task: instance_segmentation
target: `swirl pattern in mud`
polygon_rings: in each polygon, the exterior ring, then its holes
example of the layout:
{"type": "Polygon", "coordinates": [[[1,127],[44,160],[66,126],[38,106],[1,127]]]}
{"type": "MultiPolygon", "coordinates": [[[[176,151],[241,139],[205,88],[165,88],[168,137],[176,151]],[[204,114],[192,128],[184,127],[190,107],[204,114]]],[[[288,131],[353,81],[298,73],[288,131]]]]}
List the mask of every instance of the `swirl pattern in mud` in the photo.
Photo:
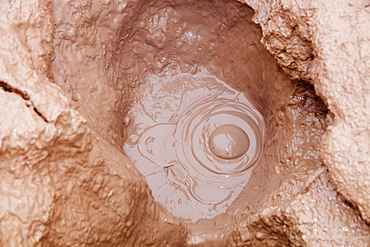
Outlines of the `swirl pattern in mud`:
{"type": "Polygon", "coordinates": [[[146,84],[139,87],[136,96],[136,101],[130,112],[131,123],[128,128],[129,136],[124,148],[139,170],[146,178],[156,200],[160,202],[175,216],[193,221],[203,218],[211,218],[225,211],[228,206],[238,195],[248,181],[251,174],[251,169],[258,161],[261,155],[264,131],[263,120],[262,116],[256,108],[247,98],[244,93],[238,92],[219,80],[205,73],[199,73],[195,75],[183,74],[173,77],[151,77],[146,84]]]}

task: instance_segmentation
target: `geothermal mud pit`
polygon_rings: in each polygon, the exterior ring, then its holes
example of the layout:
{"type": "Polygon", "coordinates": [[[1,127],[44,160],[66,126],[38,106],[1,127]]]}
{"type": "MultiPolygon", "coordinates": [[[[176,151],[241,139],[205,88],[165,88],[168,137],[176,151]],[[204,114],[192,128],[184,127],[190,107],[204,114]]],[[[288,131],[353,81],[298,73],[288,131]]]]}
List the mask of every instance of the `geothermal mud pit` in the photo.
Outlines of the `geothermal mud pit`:
{"type": "Polygon", "coordinates": [[[225,8],[221,8],[222,2],[204,1],[190,4],[180,3],[158,2],[153,6],[142,8],[133,23],[133,30],[125,37],[122,48],[131,59],[125,68],[126,78],[133,78],[137,85],[133,92],[132,105],[126,117],[127,131],[127,138],[124,150],[145,177],[153,192],[154,197],[174,216],[195,222],[202,218],[212,218],[218,214],[223,213],[248,182],[253,167],[258,162],[261,155],[265,128],[260,103],[252,96],[254,92],[248,89],[248,84],[256,84],[249,74],[254,72],[241,67],[254,58],[248,53],[254,42],[247,42],[248,37],[258,35],[252,31],[255,26],[249,22],[252,11],[238,2],[228,2],[225,8]],[[219,18],[221,9],[229,15],[224,18],[219,18]],[[232,42],[236,40],[244,40],[236,45],[232,42]]]}
{"type": "MultiPolygon", "coordinates": [[[[156,201],[162,204],[168,212],[186,224],[192,235],[187,243],[219,242],[232,232],[233,217],[251,219],[260,211],[273,205],[279,210],[271,212],[272,216],[284,208],[285,203],[292,200],[314,180],[319,178],[321,182],[333,190],[320,160],[319,140],[331,118],[326,118],[328,111],[309,83],[290,80],[260,42],[262,38],[260,28],[250,20],[255,13],[247,6],[235,1],[175,1],[149,1],[129,2],[124,8],[122,20],[111,59],[97,63],[107,71],[91,73],[91,62],[79,67],[79,71],[61,69],[67,62],[65,58],[73,55],[70,50],[88,57],[91,52],[89,46],[81,46],[78,50],[61,39],[57,40],[57,57],[54,63],[54,75],[59,85],[70,93],[91,127],[105,139],[128,156],[146,180],[156,201]],[[79,77],[87,81],[99,78],[94,85],[79,84],[74,78],[79,77]],[[234,154],[227,149],[230,145],[241,153],[234,154]],[[111,77],[106,83],[104,78],[106,72],[111,77]]],[[[348,228],[348,223],[344,221],[331,226],[341,232],[348,228]]],[[[295,212],[304,215],[308,209],[297,207],[295,212]]],[[[64,35],[69,32],[60,25],[57,33],[64,35]]],[[[261,231],[257,220],[254,230],[261,231]]],[[[289,237],[281,241],[290,242],[289,237]]],[[[260,238],[270,238],[268,234],[260,238]]],[[[343,203],[343,210],[348,210],[343,203]]]]}
{"type": "MultiPolygon", "coordinates": [[[[247,5],[227,0],[207,1],[174,0],[170,1],[91,1],[28,1],[20,10],[15,4],[5,3],[0,29],[4,36],[0,59],[1,104],[5,124],[1,132],[1,155],[4,171],[1,196],[3,245],[32,245],[61,246],[69,245],[182,246],[225,246],[260,245],[266,246],[337,245],[349,244],[366,245],[369,241],[369,228],[362,219],[357,208],[340,196],[320,158],[320,141],[323,135],[337,119],[316,94],[307,67],[314,58],[309,36],[301,33],[309,22],[286,18],[273,6],[270,12],[258,11],[256,19],[270,15],[272,25],[262,25],[264,32],[251,20],[255,13],[247,5]],[[292,80],[290,76],[306,80],[292,80]]],[[[252,2],[251,7],[264,9],[262,2],[252,2]]]]}

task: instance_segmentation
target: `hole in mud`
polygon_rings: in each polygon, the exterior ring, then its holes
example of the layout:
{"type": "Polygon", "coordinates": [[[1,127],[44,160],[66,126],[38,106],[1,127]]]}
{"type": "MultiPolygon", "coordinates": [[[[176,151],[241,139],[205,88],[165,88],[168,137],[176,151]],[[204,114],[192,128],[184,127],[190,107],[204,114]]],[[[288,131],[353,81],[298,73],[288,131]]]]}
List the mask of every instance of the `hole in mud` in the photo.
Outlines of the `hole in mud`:
{"type": "Polygon", "coordinates": [[[259,27],[251,21],[254,12],[247,6],[235,1],[222,0],[212,1],[173,0],[169,1],[137,1],[117,8],[121,13],[113,20],[107,21],[112,29],[106,29],[104,23],[93,28],[87,25],[97,16],[81,15],[84,21],[69,28],[70,16],[64,16],[70,6],[55,8],[57,24],[55,39],[56,53],[53,69],[56,82],[71,96],[77,108],[86,118],[90,127],[111,144],[127,154],[146,178],[156,200],[164,205],[171,214],[190,222],[212,218],[225,212],[248,215],[264,209],[264,200],[272,199],[278,204],[294,196],[307,182],[321,165],[319,161],[319,140],[326,127],[325,118],[328,110],[308,83],[293,82],[282,70],[260,42],[262,35],[259,27]],[[71,34],[83,30],[78,38],[71,34]]]}
{"type": "Polygon", "coordinates": [[[131,29],[122,41],[123,61],[127,84],[134,86],[133,103],[128,115],[129,122],[124,150],[145,177],[153,192],[155,199],[164,205],[171,214],[182,219],[194,222],[202,218],[212,218],[219,214],[224,213],[232,201],[237,197],[249,180],[253,167],[257,165],[262,154],[265,126],[258,95],[251,84],[257,83],[245,65],[253,62],[257,43],[260,39],[257,27],[250,21],[253,11],[246,6],[234,1],[211,1],[175,2],[158,1],[154,4],[145,3],[137,11],[131,29]]]}

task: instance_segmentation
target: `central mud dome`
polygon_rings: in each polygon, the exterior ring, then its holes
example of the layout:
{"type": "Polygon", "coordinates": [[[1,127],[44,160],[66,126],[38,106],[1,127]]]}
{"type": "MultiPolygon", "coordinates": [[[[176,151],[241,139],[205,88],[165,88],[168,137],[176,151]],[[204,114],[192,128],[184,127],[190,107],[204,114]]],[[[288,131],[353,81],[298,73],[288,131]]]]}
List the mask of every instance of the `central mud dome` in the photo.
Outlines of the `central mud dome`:
{"type": "Polygon", "coordinates": [[[237,2],[225,1],[204,1],[191,3],[175,2],[171,3],[158,1],[155,5],[142,7],[133,17],[132,31],[128,33],[121,48],[130,59],[125,56],[125,71],[127,78],[137,86],[134,91],[132,106],[126,118],[128,140],[124,146],[124,150],[145,177],[153,192],[155,199],[165,206],[170,213],[185,220],[196,221],[201,218],[212,218],[220,213],[224,213],[229,205],[239,194],[248,181],[253,168],[261,158],[264,133],[264,121],[261,113],[261,106],[255,92],[246,86],[257,83],[249,71],[243,66],[254,58],[248,50],[255,49],[253,39],[257,39],[254,26],[249,19],[253,13],[249,8],[237,2]]]}

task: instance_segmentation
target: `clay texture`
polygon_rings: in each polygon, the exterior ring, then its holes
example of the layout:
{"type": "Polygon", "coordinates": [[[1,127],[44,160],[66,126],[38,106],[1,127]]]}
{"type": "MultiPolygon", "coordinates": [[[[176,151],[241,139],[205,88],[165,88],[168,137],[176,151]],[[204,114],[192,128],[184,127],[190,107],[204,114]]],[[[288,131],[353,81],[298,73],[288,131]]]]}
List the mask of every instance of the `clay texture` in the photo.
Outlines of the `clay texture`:
{"type": "Polygon", "coordinates": [[[366,1],[309,1],[281,0],[265,1],[249,0],[245,1],[254,11],[236,1],[221,0],[213,1],[186,0],[160,1],[72,1],[18,0],[3,2],[0,7],[0,105],[1,109],[0,148],[0,245],[5,246],[302,246],[367,246],[370,242],[370,192],[369,67],[370,55],[369,6],[366,1]],[[226,210],[212,219],[200,220],[196,223],[186,223],[169,214],[163,206],[155,200],[144,177],[124,153],[123,148],[132,119],[128,118],[128,112],[135,103],[133,91],[143,85],[148,75],[165,76],[180,73],[196,75],[200,66],[205,66],[212,74],[236,90],[247,93],[260,106],[266,128],[263,157],[240,194],[226,210]],[[189,36],[187,24],[178,30],[167,24],[169,13],[203,28],[193,29],[198,36],[189,36]],[[234,34],[240,31],[240,19],[246,20],[249,26],[243,39],[236,39],[234,34]],[[217,29],[212,33],[204,19],[212,20],[217,29]],[[182,45],[183,50],[176,47],[168,51],[169,41],[182,45]]]}
{"type": "Polygon", "coordinates": [[[181,245],[185,239],[185,229],[159,206],[155,204],[143,177],[133,168],[128,159],[89,128],[84,118],[72,107],[71,102],[53,81],[50,68],[53,57],[53,13],[52,3],[47,1],[14,2],[0,5],[2,14],[0,26],[2,40],[0,61],[1,79],[1,155],[1,236],[0,245],[5,246],[70,246],[93,245],[97,246],[128,245],[132,246],[143,245],[181,245]]]}
{"type": "Polygon", "coordinates": [[[336,3],[325,1],[302,2],[291,0],[279,1],[266,2],[258,1],[246,1],[256,12],[255,21],[261,25],[264,34],[263,43],[289,74],[296,78],[309,79],[315,86],[317,93],[323,98],[329,109],[335,116],[333,123],[326,132],[321,142],[322,158],[329,170],[331,178],[337,188],[346,199],[360,209],[362,216],[366,221],[370,222],[370,170],[369,166],[370,158],[369,152],[370,148],[369,123],[370,119],[369,98],[370,89],[369,82],[370,32],[368,27],[370,19],[368,1],[343,1],[336,3]]]}

